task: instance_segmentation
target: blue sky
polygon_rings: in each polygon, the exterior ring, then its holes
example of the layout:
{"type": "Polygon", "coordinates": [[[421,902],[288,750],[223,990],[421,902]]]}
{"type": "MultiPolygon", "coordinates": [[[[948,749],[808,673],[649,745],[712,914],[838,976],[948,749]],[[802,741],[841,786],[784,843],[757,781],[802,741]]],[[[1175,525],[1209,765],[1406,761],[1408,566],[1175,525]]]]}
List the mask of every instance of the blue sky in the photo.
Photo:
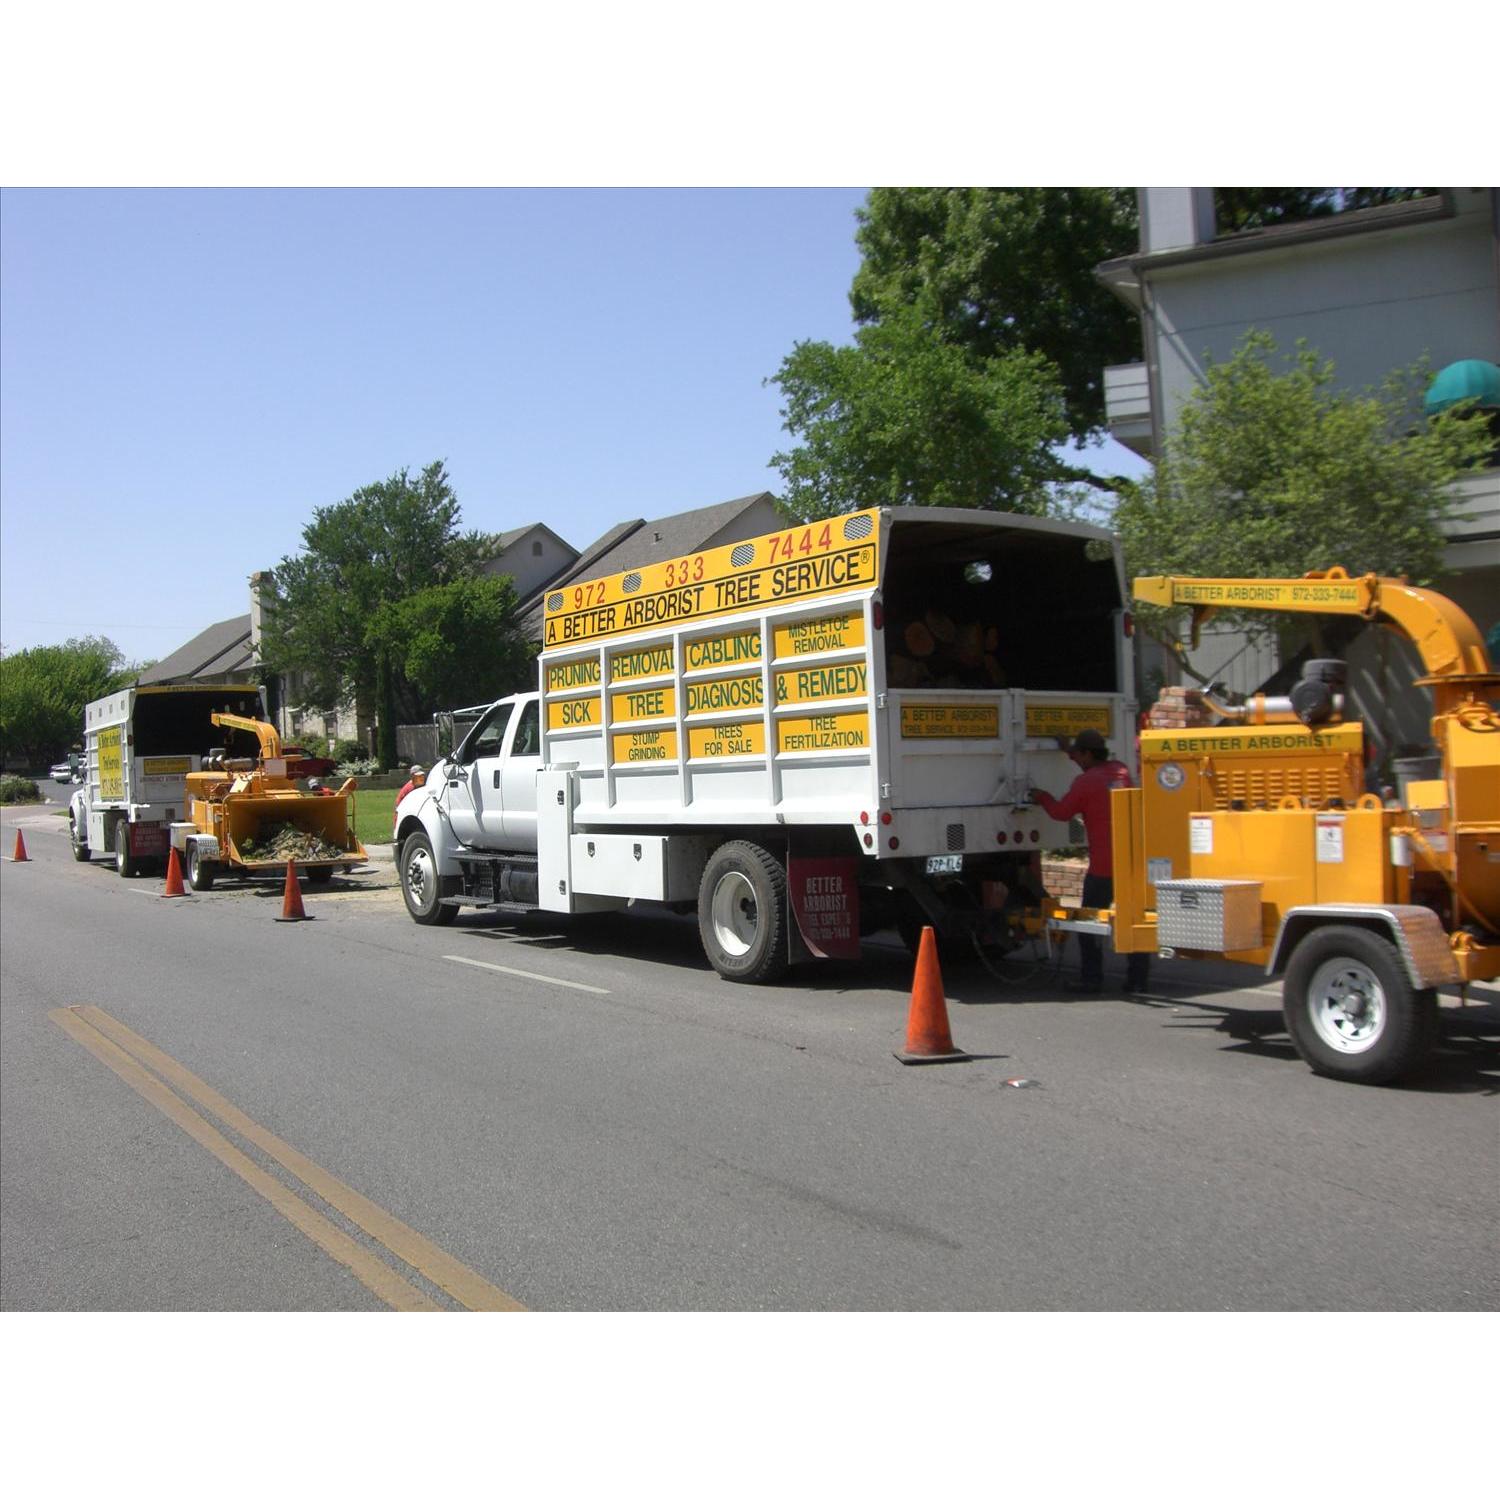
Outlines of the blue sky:
{"type": "MultiPolygon", "coordinates": [[[[768,459],[785,444],[775,388],[764,385],[797,339],[849,339],[848,287],[858,263],[853,216],[864,189],[414,189],[6,190],[0,197],[0,641],[7,652],[86,634],[108,635],[133,661],[164,656],[205,626],[248,609],[247,575],[297,550],[312,511],[405,467],[446,459],[467,527],[498,531],[540,519],[580,549],[618,520],[662,515],[779,486],[768,459]]],[[[1138,472],[1139,462],[1114,445],[1093,455],[1100,467],[1138,472]]]]}

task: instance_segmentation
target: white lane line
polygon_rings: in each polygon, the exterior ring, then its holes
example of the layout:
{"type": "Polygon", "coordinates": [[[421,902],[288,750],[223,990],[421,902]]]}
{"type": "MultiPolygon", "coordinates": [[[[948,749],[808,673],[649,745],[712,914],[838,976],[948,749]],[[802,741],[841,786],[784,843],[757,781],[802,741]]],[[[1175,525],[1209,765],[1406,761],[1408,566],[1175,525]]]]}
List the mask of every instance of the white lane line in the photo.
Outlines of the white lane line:
{"type": "Polygon", "coordinates": [[[446,960],[542,983],[555,985],[595,994],[605,995],[612,993],[607,989],[559,978],[542,975],[534,972],[511,968],[458,955],[442,955],[446,960]]]}

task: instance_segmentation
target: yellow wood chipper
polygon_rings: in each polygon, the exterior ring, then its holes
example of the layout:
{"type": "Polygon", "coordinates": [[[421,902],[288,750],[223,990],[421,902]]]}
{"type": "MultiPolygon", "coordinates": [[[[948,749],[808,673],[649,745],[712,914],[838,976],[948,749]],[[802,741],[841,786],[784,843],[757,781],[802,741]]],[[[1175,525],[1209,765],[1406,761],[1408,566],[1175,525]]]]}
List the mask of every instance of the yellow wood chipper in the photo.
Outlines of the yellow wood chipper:
{"type": "Polygon", "coordinates": [[[303,790],[296,785],[297,762],[285,756],[275,726],[233,713],[212,714],[213,725],[255,734],[260,748],[257,759],[230,758],[225,752],[212,756],[209,768],[186,775],[187,821],[171,825],[171,842],[183,857],[187,881],[196,891],[210,888],[219,872],[229,870],[242,875],[283,875],[290,861],[311,882],[327,882],[336,870],[348,870],[367,861],[367,853],[354,835],[351,811],[356,782],[350,777],[337,791],[303,790]]]}
{"type": "Polygon", "coordinates": [[[1343,615],[1383,623],[1409,638],[1419,652],[1434,699],[1431,729],[1440,775],[1408,783],[1399,801],[1365,793],[1355,779],[1357,740],[1344,722],[1341,663],[1312,661],[1288,697],[1227,708],[1240,722],[1206,731],[1182,732],[1183,756],[1143,746],[1143,787],[1113,792],[1114,907],[1101,912],[1053,912],[1049,928],[1109,932],[1117,951],[1244,961],[1282,978],[1285,1023],[1297,1051],[1315,1071],[1350,1081],[1382,1084],[1411,1071],[1427,1053],[1435,1032],[1438,989],[1500,976],[1500,681],[1474,622],[1449,599],[1401,580],[1329,570],[1294,579],[1139,578],[1135,598],[1162,605],[1190,605],[1197,623],[1217,610],[1265,610],[1343,615]],[[1298,737],[1319,737],[1330,760],[1297,764],[1298,737]]]}

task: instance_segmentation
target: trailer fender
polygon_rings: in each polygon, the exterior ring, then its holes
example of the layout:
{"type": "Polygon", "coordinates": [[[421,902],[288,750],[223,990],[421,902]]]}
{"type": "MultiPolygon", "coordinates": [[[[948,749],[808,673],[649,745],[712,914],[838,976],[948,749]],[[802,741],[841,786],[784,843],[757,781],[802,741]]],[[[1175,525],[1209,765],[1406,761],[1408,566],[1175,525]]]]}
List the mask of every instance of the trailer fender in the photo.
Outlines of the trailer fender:
{"type": "Polygon", "coordinates": [[[1265,970],[1269,978],[1282,975],[1294,949],[1307,934],[1332,922],[1366,927],[1391,938],[1414,988],[1421,990],[1461,981],[1459,969],[1438,916],[1428,907],[1416,905],[1353,903],[1294,907],[1285,912],[1265,970]]]}

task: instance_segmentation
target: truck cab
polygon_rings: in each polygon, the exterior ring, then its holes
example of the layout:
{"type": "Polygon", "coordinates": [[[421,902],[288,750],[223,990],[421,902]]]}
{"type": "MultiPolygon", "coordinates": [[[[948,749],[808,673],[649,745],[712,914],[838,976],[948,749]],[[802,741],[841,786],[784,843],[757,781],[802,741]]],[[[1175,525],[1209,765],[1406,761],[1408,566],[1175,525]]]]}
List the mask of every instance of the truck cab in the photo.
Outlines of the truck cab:
{"type": "Polygon", "coordinates": [[[452,754],[433,767],[423,790],[441,807],[456,839],[465,846],[535,853],[537,838],[537,774],[541,767],[539,695],[535,692],[512,695],[495,702],[472,728],[452,754]]]}

